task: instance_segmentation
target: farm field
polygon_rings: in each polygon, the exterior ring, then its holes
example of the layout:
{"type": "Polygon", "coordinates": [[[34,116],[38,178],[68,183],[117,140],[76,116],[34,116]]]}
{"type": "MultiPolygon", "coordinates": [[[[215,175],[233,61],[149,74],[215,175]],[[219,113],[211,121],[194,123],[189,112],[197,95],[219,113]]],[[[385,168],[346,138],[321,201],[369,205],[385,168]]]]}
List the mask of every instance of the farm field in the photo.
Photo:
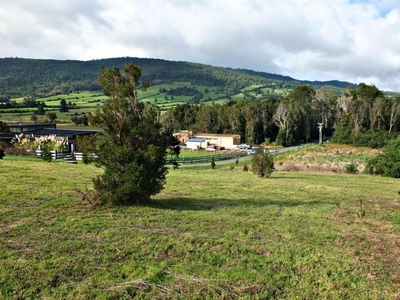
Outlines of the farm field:
{"type": "MultiPolygon", "coordinates": [[[[236,95],[228,96],[220,91],[218,87],[212,87],[200,85],[193,85],[189,82],[176,82],[169,84],[156,84],[148,88],[145,92],[139,91],[139,95],[142,102],[155,104],[163,111],[176,106],[188,103],[192,103],[195,96],[199,96],[195,103],[214,104],[216,103],[221,104],[230,100],[259,99],[265,99],[266,95],[274,94],[283,96],[287,94],[289,90],[281,89],[262,88],[264,86],[256,85],[252,85],[244,88],[236,95]],[[183,92],[177,95],[170,95],[171,91],[178,90],[181,88],[188,88],[202,94],[192,94],[183,92]],[[257,91],[262,91],[263,95],[257,91]]],[[[45,102],[45,112],[56,112],[58,122],[70,122],[70,116],[94,111],[108,99],[101,91],[82,91],[71,93],[35,98],[36,102],[45,102]],[[59,113],[60,100],[65,100],[69,107],[75,107],[64,113],[59,113]]],[[[29,122],[31,117],[32,113],[37,111],[37,108],[32,108],[19,107],[15,108],[4,108],[0,109],[0,121],[11,122],[19,122],[20,118],[22,122],[29,122]]],[[[24,97],[10,99],[18,104],[24,103],[24,97]]]]}
{"type": "MultiPolygon", "coordinates": [[[[21,159],[7,155],[0,163],[0,185],[2,189],[0,200],[0,298],[7,299],[43,298],[48,299],[239,299],[397,299],[400,295],[400,215],[399,180],[374,176],[329,173],[311,168],[306,171],[277,171],[268,179],[261,179],[250,172],[243,171],[243,167],[189,168],[170,170],[165,189],[146,206],[93,208],[81,199],[81,192],[91,188],[91,177],[101,172],[92,165],[71,165],[21,159]]],[[[322,149],[310,148],[276,157],[277,165],[308,159],[322,149]]],[[[323,161],[335,150],[331,148],[319,155],[319,162],[323,161]]],[[[349,163],[360,158],[355,152],[344,159],[349,163]]]]}
{"type": "Polygon", "coordinates": [[[78,92],[66,94],[63,94],[35,99],[40,102],[45,102],[46,106],[55,107],[59,108],[61,99],[65,99],[67,103],[70,102],[79,107],[90,107],[95,106],[108,98],[100,91],[85,91],[83,92],[78,92]]]}

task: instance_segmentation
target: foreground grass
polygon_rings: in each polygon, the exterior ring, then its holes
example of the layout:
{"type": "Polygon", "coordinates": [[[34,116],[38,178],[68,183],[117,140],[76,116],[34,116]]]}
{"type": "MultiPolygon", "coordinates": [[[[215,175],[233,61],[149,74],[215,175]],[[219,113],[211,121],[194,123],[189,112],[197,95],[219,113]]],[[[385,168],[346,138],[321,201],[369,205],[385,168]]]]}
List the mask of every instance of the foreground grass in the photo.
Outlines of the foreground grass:
{"type": "Polygon", "coordinates": [[[23,161],[0,160],[0,298],[11,299],[129,299],[133,298],[154,299],[233,299],[237,298],[258,299],[274,298],[279,299],[394,299],[400,297],[400,222],[399,181],[394,179],[368,176],[317,174],[297,172],[275,172],[270,179],[261,179],[240,169],[182,169],[170,171],[166,188],[147,206],[93,209],[81,200],[78,191],[90,187],[91,177],[99,171],[92,166],[23,161]]]}

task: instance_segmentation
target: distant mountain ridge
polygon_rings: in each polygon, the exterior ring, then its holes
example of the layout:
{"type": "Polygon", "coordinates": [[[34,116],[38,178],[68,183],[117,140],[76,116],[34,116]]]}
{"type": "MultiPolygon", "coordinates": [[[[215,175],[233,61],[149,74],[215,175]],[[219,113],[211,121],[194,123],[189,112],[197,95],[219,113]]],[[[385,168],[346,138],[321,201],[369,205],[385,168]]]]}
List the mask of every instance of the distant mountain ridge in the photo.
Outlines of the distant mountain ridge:
{"type": "Polygon", "coordinates": [[[229,94],[235,94],[247,86],[258,85],[282,89],[291,89],[300,84],[309,84],[315,89],[327,88],[339,91],[349,86],[356,86],[352,83],[334,80],[328,81],[310,81],[298,80],[287,76],[244,69],[235,69],[181,61],[170,61],[161,59],[145,58],[121,57],[86,61],[42,59],[12,58],[0,58],[0,96],[10,97],[41,96],[69,93],[76,91],[95,91],[100,90],[97,81],[100,74],[100,66],[110,67],[115,66],[123,69],[124,64],[131,62],[142,67],[142,80],[149,80],[151,85],[178,82],[189,82],[195,85],[218,87],[223,92],[229,94]]]}

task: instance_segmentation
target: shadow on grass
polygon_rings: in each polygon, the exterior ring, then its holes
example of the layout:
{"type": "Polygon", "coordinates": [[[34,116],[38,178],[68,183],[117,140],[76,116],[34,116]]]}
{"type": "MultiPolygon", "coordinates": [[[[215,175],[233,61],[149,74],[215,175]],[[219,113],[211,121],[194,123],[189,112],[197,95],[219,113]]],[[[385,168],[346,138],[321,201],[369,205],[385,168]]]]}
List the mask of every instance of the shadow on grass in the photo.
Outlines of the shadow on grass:
{"type": "Polygon", "coordinates": [[[236,199],[197,199],[182,197],[176,197],[178,198],[160,199],[153,200],[145,206],[154,208],[184,211],[188,210],[195,211],[199,211],[216,210],[224,208],[231,208],[238,207],[249,208],[271,206],[285,207],[306,206],[317,205],[322,202],[318,200],[307,201],[287,200],[272,200],[268,199],[264,200],[236,199]]]}

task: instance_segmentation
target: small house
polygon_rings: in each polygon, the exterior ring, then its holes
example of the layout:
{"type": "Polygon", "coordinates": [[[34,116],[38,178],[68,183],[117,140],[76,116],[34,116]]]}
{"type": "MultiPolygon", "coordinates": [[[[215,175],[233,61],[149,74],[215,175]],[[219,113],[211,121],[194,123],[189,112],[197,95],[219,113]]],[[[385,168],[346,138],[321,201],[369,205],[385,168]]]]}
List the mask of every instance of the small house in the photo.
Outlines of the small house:
{"type": "Polygon", "coordinates": [[[194,150],[198,150],[202,148],[206,148],[207,146],[206,140],[203,138],[191,138],[187,140],[186,147],[191,149],[194,150]]]}
{"type": "Polygon", "coordinates": [[[39,138],[45,136],[49,136],[53,135],[57,137],[62,138],[66,140],[68,145],[68,151],[79,151],[76,146],[76,138],[79,136],[84,136],[96,134],[98,132],[95,130],[89,130],[59,129],[56,128],[56,123],[21,123],[17,124],[7,124],[10,132],[8,133],[0,133],[0,141],[3,141],[5,143],[9,143],[14,138],[16,134],[20,134],[22,133],[27,137],[31,139],[39,138]]]}
{"type": "Polygon", "coordinates": [[[240,135],[238,134],[218,134],[200,133],[196,133],[195,136],[197,138],[205,139],[207,144],[206,146],[210,145],[214,145],[218,148],[232,149],[238,147],[236,146],[240,144],[240,135]]]}

